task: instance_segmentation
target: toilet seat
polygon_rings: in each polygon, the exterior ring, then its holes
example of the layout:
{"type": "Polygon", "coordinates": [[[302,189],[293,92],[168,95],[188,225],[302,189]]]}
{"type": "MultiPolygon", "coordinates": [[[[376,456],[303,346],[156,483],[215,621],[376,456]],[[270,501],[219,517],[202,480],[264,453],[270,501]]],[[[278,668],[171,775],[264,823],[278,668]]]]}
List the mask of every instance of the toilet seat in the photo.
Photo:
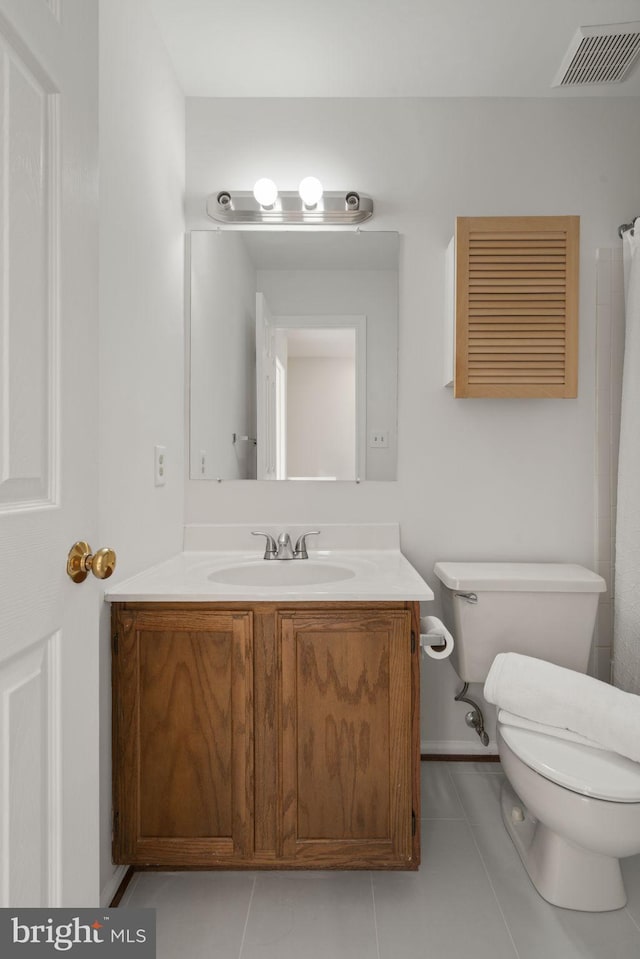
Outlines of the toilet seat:
{"type": "Polygon", "coordinates": [[[506,744],[521,761],[545,778],[569,790],[592,798],[621,803],[640,803],[640,764],[615,753],[590,747],[553,737],[531,730],[500,724],[500,733],[506,744]]]}

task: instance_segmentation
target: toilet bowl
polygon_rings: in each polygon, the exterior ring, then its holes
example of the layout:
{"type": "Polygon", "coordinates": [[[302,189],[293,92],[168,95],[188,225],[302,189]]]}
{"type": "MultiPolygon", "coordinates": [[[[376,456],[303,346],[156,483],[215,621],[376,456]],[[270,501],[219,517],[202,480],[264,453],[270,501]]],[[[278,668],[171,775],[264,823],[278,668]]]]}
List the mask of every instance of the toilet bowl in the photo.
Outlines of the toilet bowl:
{"type": "MultiPolygon", "coordinates": [[[[640,852],[640,764],[617,754],[498,722],[496,741],[506,778],[501,800],[504,823],[537,890],[548,902],[567,908],[586,911],[605,911],[621,908],[627,901],[618,860],[640,852]]],[[[443,619],[456,641],[451,663],[464,684],[484,682],[497,653],[516,652],[582,673],[586,673],[599,595],[607,586],[602,578],[588,569],[573,564],[519,563],[439,563],[433,569],[441,584],[443,619]]]]}
{"type": "Polygon", "coordinates": [[[626,899],[619,859],[640,853],[640,764],[614,753],[551,737],[545,734],[498,723],[497,738],[500,757],[507,780],[502,788],[501,803],[503,820],[531,880],[542,897],[554,905],[582,911],[607,911],[624,907],[626,899]]]}

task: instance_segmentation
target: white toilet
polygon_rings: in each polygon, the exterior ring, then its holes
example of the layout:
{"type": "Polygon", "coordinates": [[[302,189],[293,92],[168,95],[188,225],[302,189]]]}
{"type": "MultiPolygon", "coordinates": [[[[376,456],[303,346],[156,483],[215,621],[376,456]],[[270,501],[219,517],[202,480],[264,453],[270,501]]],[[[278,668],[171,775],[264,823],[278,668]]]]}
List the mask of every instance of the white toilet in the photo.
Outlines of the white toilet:
{"type": "MultiPolygon", "coordinates": [[[[640,765],[615,753],[574,743],[529,730],[498,723],[497,743],[506,778],[501,799],[503,821],[537,890],[549,902],[566,908],[588,911],[605,911],[620,908],[627,902],[618,859],[640,853],[640,765]]],[[[456,643],[450,660],[464,683],[483,683],[495,656],[502,652],[518,652],[584,673],[587,667],[599,595],[606,587],[603,578],[580,566],[560,564],[462,563],[440,562],[434,571],[442,583],[443,618],[456,643]]]]}

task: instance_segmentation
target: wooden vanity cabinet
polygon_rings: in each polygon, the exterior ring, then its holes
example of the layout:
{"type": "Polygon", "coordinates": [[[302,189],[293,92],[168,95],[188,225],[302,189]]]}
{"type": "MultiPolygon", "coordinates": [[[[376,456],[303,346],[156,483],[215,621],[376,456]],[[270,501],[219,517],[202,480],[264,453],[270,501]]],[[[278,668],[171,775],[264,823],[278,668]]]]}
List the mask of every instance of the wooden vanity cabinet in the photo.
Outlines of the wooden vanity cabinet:
{"type": "Polygon", "coordinates": [[[314,604],[118,603],[113,606],[113,688],[114,862],[136,865],[211,868],[364,868],[415,869],[419,866],[419,614],[417,602],[314,604]]]}

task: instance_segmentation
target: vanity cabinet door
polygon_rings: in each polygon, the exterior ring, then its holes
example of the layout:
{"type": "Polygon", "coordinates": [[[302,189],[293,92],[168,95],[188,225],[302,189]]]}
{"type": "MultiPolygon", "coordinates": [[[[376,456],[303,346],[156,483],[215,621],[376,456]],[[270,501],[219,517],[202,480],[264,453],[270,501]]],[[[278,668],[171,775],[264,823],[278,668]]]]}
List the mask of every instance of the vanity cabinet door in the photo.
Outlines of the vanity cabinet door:
{"type": "Polygon", "coordinates": [[[307,864],[361,868],[385,864],[402,868],[420,859],[414,836],[416,826],[412,800],[412,656],[411,613],[407,610],[370,611],[329,610],[280,612],[277,617],[282,669],[281,698],[281,777],[282,781],[281,856],[299,866],[307,864]]]}
{"type": "Polygon", "coordinates": [[[113,671],[114,693],[114,862],[131,864],[204,865],[250,859],[253,853],[253,652],[252,648],[253,614],[249,611],[121,611],[114,616],[113,671]]]}

